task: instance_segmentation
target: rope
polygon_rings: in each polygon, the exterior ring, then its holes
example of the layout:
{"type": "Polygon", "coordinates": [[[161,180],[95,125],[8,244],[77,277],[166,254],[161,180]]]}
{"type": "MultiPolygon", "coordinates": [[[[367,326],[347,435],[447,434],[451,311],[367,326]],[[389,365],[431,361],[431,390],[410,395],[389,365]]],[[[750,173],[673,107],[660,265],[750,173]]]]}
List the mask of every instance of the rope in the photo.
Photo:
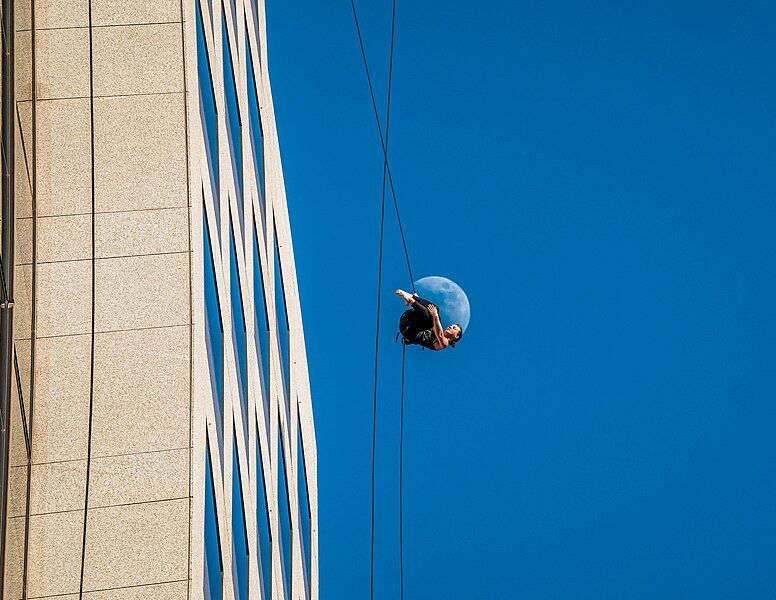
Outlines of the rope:
{"type": "MultiPolygon", "coordinates": [[[[374,375],[371,471],[371,543],[370,566],[370,600],[374,600],[375,548],[375,471],[377,416],[377,401],[379,374],[379,343],[382,283],[382,268],[384,241],[386,182],[390,185],[390,189],[400,233],[412,289],[415,293],[414,278],[388,157],[390,122],[391,97],[395,40],[396,0],[392,2],[391,31],[385,129],[384,135],[380,119],[356,7],[355,0],[350,0],[365,73],[369,88],[373,111],[383,154],[383,174],[381,190],[380,227],[378,263],[374,375]]],[[[404,599],[403,521],[403,436],[405,367],[406,344],[402,343],[401,423],[400,442],[399,508],[400,518],[400,599],[404,599]]]]}
{"type": "MultiPolygon", "coordinates": [[[[384,169],[387,173],[398,224],[413,292],[415,292],[414,278],[399,209],[393,178],[388,159],[387,130],[384,138],[370,72],[359,21],[355,4],[355,0],[351,0],[351,4],[365,73],[367,78],[374,115],[384,159],[384,169]]],[[[391,39],[391,68],[394,42],[395,0],[394,0],[392,20],[391,39]]],[[[389,73],[389,91],[390,87],[391,73],[389,73]]]]}
{"type": "Polygon", "coordinates": [[[406,343],[402,342],[402,349],[401,391],[400,430],[399,453],[399,530],[400,572],[400,599],[403,600],[404,596],[404,567],[403,544],[403,444],[404,430],[405,366],[406,343]]]}
{"type": "MultiPolygon", "coordinates": [[[[377,404],[379,361],[379,339],[382,289],[382,264],[384,244],[385,204],[386,177],[388,170],[387,156],[390,120],[390,106],[393,68],[393,60],[395,12],[395,0],[394,0],[392,13],[391,36],[391,46],[389,62],[389,70],[387,104],[386,111],[386,129],[384,143],[381,128],[380,129],[381,142],[384,149],[383,175],[381,193],[381,207],[379,249],[377,295],[375,350],[373,401],[373,420],[371,466],[371,541],[370,564],[370,599],[374,599],[375,544],[375,469],[377,418],[377,404]]],[[[361,40],[360,28],[356,17],[357,29],[361,40]]]]}

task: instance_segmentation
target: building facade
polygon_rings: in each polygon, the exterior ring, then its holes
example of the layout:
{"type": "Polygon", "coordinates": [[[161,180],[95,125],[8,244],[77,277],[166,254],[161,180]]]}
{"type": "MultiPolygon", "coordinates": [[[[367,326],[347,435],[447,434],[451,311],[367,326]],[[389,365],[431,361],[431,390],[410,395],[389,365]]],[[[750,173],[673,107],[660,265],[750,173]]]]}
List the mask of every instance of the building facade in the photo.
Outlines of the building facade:
{"type": "Polygon", "coordinates": [[[13,77],[3,79],[3,91],[13,100],[12,143],[2,157],[11,163],[12,203],[3,213],[2,312],[3,333],[11,342],[7,378],[10,391],[2,410],[2,431],[8,449],[4,456],[3,599],[318,599],[317,456],[306,353],[291,234],[268,69],[264,3],[257,0],[4,0],[4,41],[12,37],[13,77]]]}

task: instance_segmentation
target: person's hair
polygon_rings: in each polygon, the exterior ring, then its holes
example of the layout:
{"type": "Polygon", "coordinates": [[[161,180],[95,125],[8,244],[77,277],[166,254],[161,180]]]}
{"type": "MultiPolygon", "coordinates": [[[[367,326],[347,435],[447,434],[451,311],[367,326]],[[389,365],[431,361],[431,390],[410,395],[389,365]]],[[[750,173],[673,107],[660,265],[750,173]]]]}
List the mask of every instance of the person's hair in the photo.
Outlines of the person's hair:
{"type": "Polygon", "coordinates": [[[457,343],[462,339],[463,334],[463,330],[459,323],[454,323],[451,325],[454,325],[458,326],[459,330],[459,334],[455,340],[450,340],[449,343],[453,348],[455,348],[457,343]]]}

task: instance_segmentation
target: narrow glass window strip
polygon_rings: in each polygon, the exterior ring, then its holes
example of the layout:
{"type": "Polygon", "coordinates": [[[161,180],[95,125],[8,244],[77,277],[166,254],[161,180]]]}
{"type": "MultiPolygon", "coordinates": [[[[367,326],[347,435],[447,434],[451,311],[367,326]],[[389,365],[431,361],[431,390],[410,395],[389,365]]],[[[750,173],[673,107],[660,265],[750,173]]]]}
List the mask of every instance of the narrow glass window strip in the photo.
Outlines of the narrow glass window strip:
{"type": "Polygon", "coordinates": [[[219,447],[222,447],[223,395],[223,327],[218,296],[212,243],[208,225],[206,209],[203,205],[204,253],[204,284],[206,328],[206,338],[214,389],[215,404],[219,435],[219,447]]]}
{"type": "Polygon", "coordinates": [[[302,551],[304,560],[306,597],[310,597],[311,552],[311,517],[307,482],[306,465],[304,457],[304,448],[300,429],[298,435],[298,463],[299,467],[297,470],[299,507],[301,524],[300,530],[302,541],[302,551]]]}
{"type": "Polygon", "coordinates": [[[244,231],[244,216],[243,195],[242,191],[243,181],[241,122],[236,85],[236,77],[228,33],[225,13],[223,14],[222,36],[224,63],[224,82],[227,111],[227,122],[229,133],[229,143],[238,198],[238,208],[241,230],[244,231]]]}
{"type": "Polygon", "coordinates": [[[267,306],[267,301],[258,246],[258,234],[254,228],[253,242],[254,278],[255,333],[256,345],[259,355],[261,385],[262,403],[264,411],[265,423],[269,424],[269,324],[267,306]]]}
{"type": "Polygon", "coordinates": [[[233,21],[232,21],[236,31],[237,25],[237,15],[236,0],[228,0],[228,3],[230,7],[233,21]]]}
{"type": "Polygon", "coordinates": [[[248,95],[250,130],[251,139],[254,157],[254,168],[256,172],[257,183],[259,190],[259,201],[261,216],[261,225],[265,233],[264,223],[265,215],[265,177],[264,154],[264,136],[261,121],[257,83],[255,75],[253,59],[249,42],[246,35],[246,53],[248,57],[248,95]]]}
{"type": "MultiPolygon", "coordinates": [[[[269,520],[269,510],[266,492],[264,476],[264,467],[261,456],[261,450],[258,441],[256,446],[257,472],[256,476],[257,484],[257,522],[262,582],[262,587],[263,593],[261,597],[268,600],[271,600],[272,594],[272,577],[271,575],[272,547],[269,520]]],[[[257,440],[260,439],[257,431],[257,440]]]]}
{"type": "Polygon", "coordinates": [[[282,432],[279,431],[278,456],[279,456],[278,495],[278,500],[280,517],[281,535],[281,552],[283,565],[284,581],[286,588],[286,596],[290,595],[291,587],[291,527],[290,508],[288,492],[289,479],[286,469],[286,464],[283,450],[284,446],[282,438],[282,432]]]}
{"type": "Polygon", "coordinates": [[[243,300],[241,290],[235,238],[233,224],[230,222],[230,280],[233,332],[238,380],[243,421],[243,427],[247,440],[248,422],[248,389],[247,342],[243,300]]]}
{"type": "Polygon", "coordinates": [[[290,387],[290,362],[289,327],[283,283],[282,269],[277,238],[277,234],[275,234],[274,256],[275,278],[275,303],[277,319],[277,327],[281,356],[281,360],[285,407],[287,416],[289,415],[290,397],[289,399],[290,387]]]}
{"type": "Polygon", "coordinates": [[[232,523],[234,559],[237,596],[238,600],[248,600],[248,577],[249,553],[244,506],[237,447],[236,442],[233,446],[233,471],[232,508],[232,523]]]}
{"type": "Polygon", "coordinates": [[[220,219],[219,184],[218,137],[217,114],[214,89],[207,48],[203,19],[199,3],[196,13],[197,48],[198,79],[200,96],[200,111],[211,180],[211,187],[216,209],[217,223],[220,219]]]}
{"type": "Polygon", "coordinates": [[[219,539],[217,514],[216,513],[215,491],[212,470],[212,464],[209,452],[209,444],[206,444],[205,503],[204,535],[205,539],[205,566],[206,574],[204,582],[205,599],[220,600],[222,597],[222,558],[219,539]]]}
{"type": "Polygon", "coordinates": [[[255,19],[255,32],[256,38],[258,42],[257,54],[258,58],[258,66],[261,71],[262,68],[262,57],[261,53],[262,49],[262,43],[260,21],[260,10],[261,8],[257,0],[253,0],[253,4],[255,19]]]}

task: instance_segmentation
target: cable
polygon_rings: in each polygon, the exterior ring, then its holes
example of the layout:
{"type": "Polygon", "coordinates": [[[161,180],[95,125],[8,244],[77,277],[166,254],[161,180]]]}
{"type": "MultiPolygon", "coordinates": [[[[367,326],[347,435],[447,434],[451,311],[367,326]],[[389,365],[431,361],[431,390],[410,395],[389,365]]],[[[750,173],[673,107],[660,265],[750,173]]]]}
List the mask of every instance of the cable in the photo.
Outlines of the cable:
{"type": "MultiPolygon", "coordinates": [[[[415,279],[412,271],[408,249],[399,210],[395,188],[388,158],[387,135],[387,128],[385,138],[383,135],[382,128],[369,69],[359,21],[355,4],[355,0],[351,0],[351,4],[360,48],[365,72],[367,79],[376,124],[381,144],[384,160],[384,169],[387,173],[399,228],[409,274],[413,291],[416,291],[414,284],[415,279]]],[[[393,19],[392,17],[391,50],[391,56],[393,52],[394,34],[393,19]]],[[[395,3],[394,1],[393,17],[395,18],[395,3]]],[[[391,77],[389,73],[389,82],[391,77]]]]}

